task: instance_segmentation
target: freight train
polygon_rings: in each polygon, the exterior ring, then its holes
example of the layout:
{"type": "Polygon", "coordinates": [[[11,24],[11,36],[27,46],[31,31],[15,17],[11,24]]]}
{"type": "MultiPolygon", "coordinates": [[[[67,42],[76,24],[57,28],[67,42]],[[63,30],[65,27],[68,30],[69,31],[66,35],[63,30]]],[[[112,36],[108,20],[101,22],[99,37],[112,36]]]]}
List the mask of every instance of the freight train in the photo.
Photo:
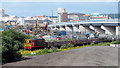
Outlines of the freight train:
{"type": "MultiPolygon", "coordinates": [[[[79,45],[83,45],[93,43],[107,42],[113,41],[113,39],[112,38],[101,37],[99,38],[84,39],[78,40],[73,40],[67,41],[69,40],[63,41],[52,41],[46,42],[45,39],[41,38],[42,39],[25,39],[24,46],[25,49],[31,49],[45,47],[53,47],[51,46],[55,47],[59,47],[63,45],[69,44],[70,43],[74,45],[75,46],[79,45]]],[[[114,38],[114,40],[115,40],[115,39],[114,38]]]]}

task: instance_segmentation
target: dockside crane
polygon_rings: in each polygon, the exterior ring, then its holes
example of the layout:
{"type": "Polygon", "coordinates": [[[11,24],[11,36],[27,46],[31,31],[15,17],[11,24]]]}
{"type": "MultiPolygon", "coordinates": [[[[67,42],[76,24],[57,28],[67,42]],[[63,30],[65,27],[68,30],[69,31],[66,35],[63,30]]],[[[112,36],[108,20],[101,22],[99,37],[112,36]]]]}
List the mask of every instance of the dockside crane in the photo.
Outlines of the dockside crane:
{"type": "Polygon", "coordinates": [[[11,22],[8,22],[7,25],[7,29],[11,29],[10,28],[12,29],[12,25],[11,22]],[[9,25],[10,23],[10,27],[9,25]]]}
{"type": "Polygon", "coordinates": [[[36,19],[36,24],[35,28],[38,29],[38,19],[36,19]]]}
{"type": "Polygon", "coordinates": [[[35,30],[33,30],[33,34],[36,34],[38,31],[38,19],[36,19],[36,21],[35,30]]]}
{"type": "Polygon", "coordinates": [[[19,23],[17,23],[14,28],[15,30],[17,28],[19,23]]]}

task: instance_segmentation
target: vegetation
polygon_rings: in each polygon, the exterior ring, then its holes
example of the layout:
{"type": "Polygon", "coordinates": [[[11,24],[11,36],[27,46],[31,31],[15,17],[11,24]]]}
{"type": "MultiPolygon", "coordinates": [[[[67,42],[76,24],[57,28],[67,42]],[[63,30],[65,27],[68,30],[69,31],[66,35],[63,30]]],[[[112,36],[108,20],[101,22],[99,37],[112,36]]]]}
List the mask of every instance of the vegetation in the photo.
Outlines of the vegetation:
{"type": "Polygon", "coordinates": [[[0,32],[0,66],[2,63],[2,32],[0,32]]]}
{"type": "Polygon", "coordinates": [[[57,47],[51,47],[49,51],[49,53],[58,52],[62,50],[55,48],[57,47]]]}
{"type": "Polygon", "coordinates": [[[93,46],[96,44],[92,43],[89,45],[93,46]]]}
{"type": "Polygon", "coordinates": [[[91,45],[78,46],[74,47],[73,44],[70,44],[61,46],[61,48],[60,49],[53,47],[52,47],[49,49],[46,48],[42,50],[43,49],[33,50],[35,51],[25,50],[20,50],[19,52],[24,56],[30,56],[43,55],[45,54],[57,52],[69,50],[73,49],[86,47],[93,46],[110,46],[110,44],[118,44],[118,40],[110,42],[104,42],[96,44],[94,43],[89,44],[91,45]]]}
{"type": "Polygon", "coordinates": [[[49,49],[47,48],[35,50],[34,51],[28,50],[22,50],[18,51],[22,54],[23,58],[25,56],[31,56],[42,55],[50,53],[58,52],[63,51],[59,49],[54,47],[52,47],[49,49]]]}
{"type": "Polygon", "coordinates": [[[14,60],[19,60],[17,59],[21,58],[21,54],[18,52],[19,50],[24,48],[23,45],[24,39],[29,38],[33,38],[29,36],[25,36],[27,35],[21,33],[14,30],[6,30],[2,32],[2,61],[3,63],[10,62],[14,60]]]}
{"type": "Polygon", "coordinates": [[[74,45],[70,43],[69,44],[61,46],[61,49],[65,49],[74,47],[74,45]]]}
{"type": "Polygon", "coordinates": [[[120,44],[120,39],[119,39],[115,41],[112,41],[111,44],[120,44]]]}

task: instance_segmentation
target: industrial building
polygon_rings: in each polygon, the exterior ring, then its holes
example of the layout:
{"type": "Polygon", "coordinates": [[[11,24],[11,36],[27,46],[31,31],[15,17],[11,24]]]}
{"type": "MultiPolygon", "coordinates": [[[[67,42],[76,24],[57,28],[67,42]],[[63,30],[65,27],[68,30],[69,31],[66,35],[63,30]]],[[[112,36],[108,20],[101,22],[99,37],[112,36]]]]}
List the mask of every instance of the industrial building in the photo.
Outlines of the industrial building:
{"type": "Polygon", "coordinates": [[[109,15],[105,15],[97,13],[91,13],[90,16],[90,20],[100,20],[107,19],[105,20],[109,19],[109,15]]]}
{"type": "Polygon", "coordinates": [[[66,12],[65,8],[58,8],[58,22],[67,22],[68,18],[67,12],[66,12]]]}
{"type": "Polygon", "coordinates": [[[68,21],[79,21],[81,19],[87,19],[82,16],[86,14],[80,13],[69,13],[68,16],[68,21]]]}
{"type": "Polygon", "coordinates": [[[0,17],[4,17],[5,15],[5,11],[3,7],[1,10],[0,8],[0,17]]]}

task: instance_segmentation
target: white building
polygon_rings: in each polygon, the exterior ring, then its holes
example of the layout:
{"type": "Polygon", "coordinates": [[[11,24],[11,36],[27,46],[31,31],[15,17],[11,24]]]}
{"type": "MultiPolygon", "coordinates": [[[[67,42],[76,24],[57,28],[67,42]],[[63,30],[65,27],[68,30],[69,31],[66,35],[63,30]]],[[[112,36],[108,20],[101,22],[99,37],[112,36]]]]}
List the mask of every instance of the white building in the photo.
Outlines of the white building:
{"type": "Polygon", "coordinates": [[[24,20],[24,18],[18,18],[17,21],[19,24],[20,25],[24,26],[25,25],[24,20]]]}
{"type": "Polygon", "coordinates": [[[4,11],[5,12],[4,8],[3,7],[1,10],[0,8],[0,17],[4,17],[5,15],[4,11]]]}
{"type": "Polygon", "coordinates": [[[58,10],[58,22],[62,22],[62,14],[66,12],[65,8],[58,8],[57,12],[58,10]]]}

